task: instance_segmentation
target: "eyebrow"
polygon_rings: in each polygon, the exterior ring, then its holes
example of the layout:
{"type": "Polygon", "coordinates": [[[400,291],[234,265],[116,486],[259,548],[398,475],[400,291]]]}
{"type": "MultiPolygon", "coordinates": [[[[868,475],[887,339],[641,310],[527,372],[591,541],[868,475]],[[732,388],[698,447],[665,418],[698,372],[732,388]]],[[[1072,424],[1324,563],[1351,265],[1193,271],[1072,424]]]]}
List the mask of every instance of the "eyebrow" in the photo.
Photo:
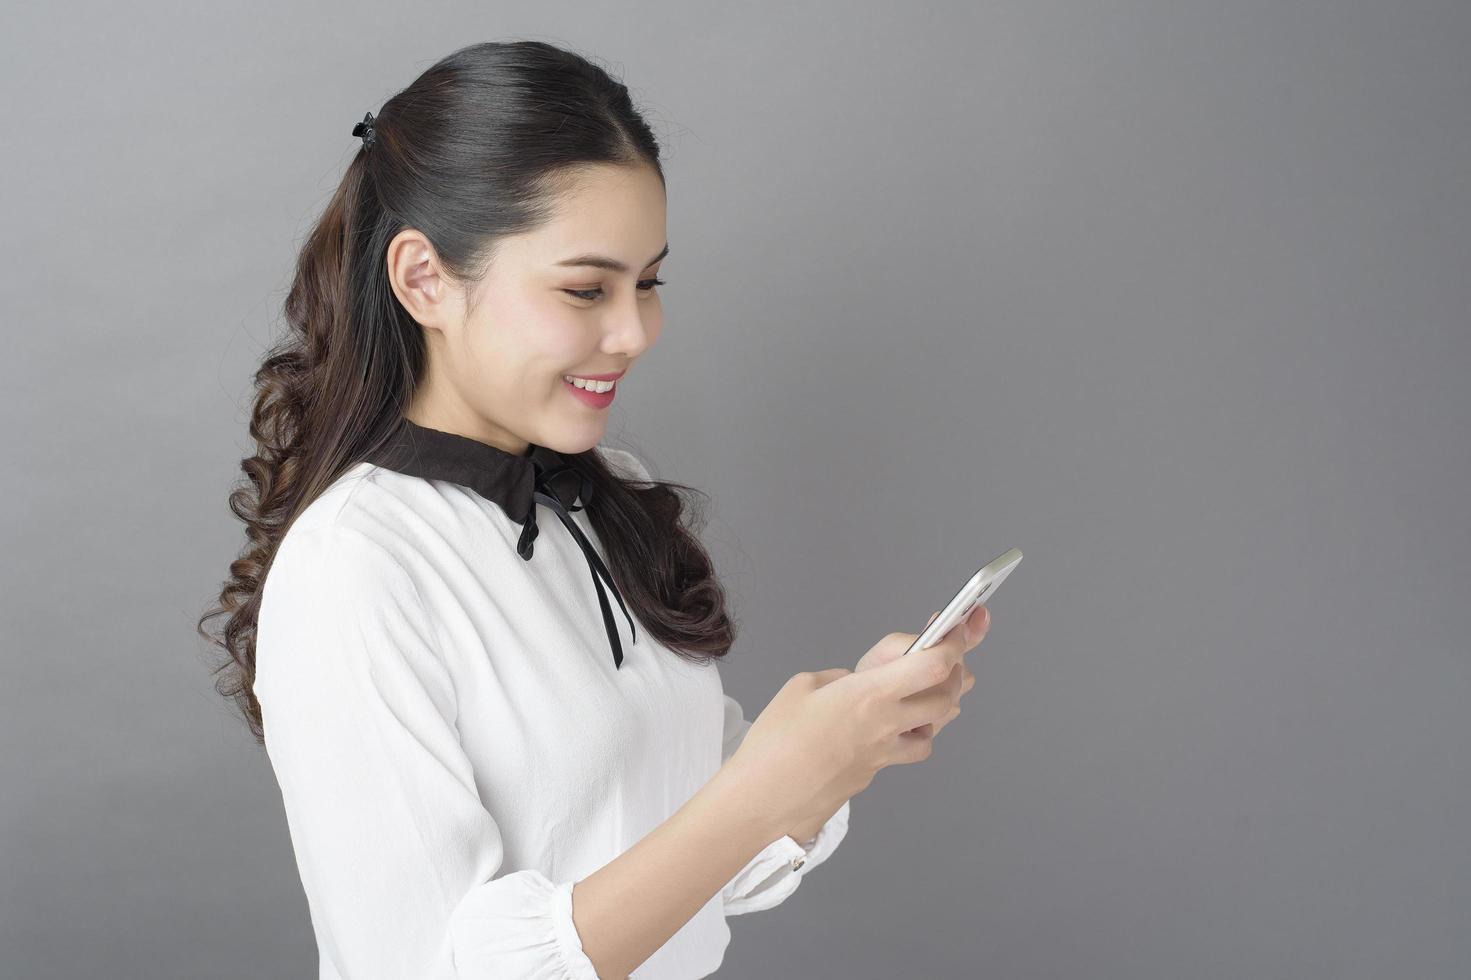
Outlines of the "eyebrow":
{"type": "MultiPolygon", "coordinates": [[[[583,266],[599,268],[617,272],[629,272],[629,267],[620,261],[611,257],[595,254],[585,254],[560,261],[556,265],[561,266],[583,266]]],[[[667,241],[663,250],[647,262],[643,267],[654,264],[668,255],[671,250],[667,241]]]]}

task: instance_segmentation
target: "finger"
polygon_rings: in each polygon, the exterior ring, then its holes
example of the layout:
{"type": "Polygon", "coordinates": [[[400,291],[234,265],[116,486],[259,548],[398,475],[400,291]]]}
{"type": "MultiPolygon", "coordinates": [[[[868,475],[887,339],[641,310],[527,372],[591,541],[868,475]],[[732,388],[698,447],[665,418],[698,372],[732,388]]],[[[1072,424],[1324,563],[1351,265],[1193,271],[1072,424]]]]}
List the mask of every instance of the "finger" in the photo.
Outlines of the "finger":
{"type": "Polygon", "coordinates": [[[889,764],[909,764],[923,761],[933,753],[934,736],[928,725],[919,731],[898,733],[895,737],[889,764]]]}
{"type": "Polygon", "coordinates": [[[854,672],[847,668],[831,668],[812,672],[818,687],[825,686],[835,680],[854,672]]]}
{"type": "MultiPolygon", "coordinates": [[[[942,684],[947,679],[954,664],[960,660],[965,649],[957,642],[944,641],[927,648],[916,649],[889,662],[856,675],[875,688],[880,701],[895,702],[942,684]]],[[[905,727],[912,727],[928,719],[922,718],[905,727]]]]}
{"type": "MultiPolygon", "coordinates": [[[[930,690],[936,692],[943,691],[948,697],[951,705],[957,705],[966,688],[965,685],[966,677],[971,674],[962,662],[955,665],[951,673],[944,682],[943,682],[930,690]]],[[[910,729],[915,732],[918,729],[910,729]]]]}
{"type": "Polygon", "coordinates": [[[953,703],[959,700],[964,679],[964,663],[956,663],[952,668],[950,673],[944,681],[937,685],[934,690],[942,691],[948,695],[953,703]]]}
{"type": "Polygon", "coordinates": [[[972,644],[971,634],[972,630],[972,623],[977,621],[978,612],[974,609],[966,618],[953,625],[939,640],[934,641],[930,649],[941,647],[949,647],[954,648],[954,659],[956,660],[971,648],[972,644]]]}
{"type": "MultiPolygon", "coordinates": [[[[943,683],[950,675],[950,670],[973,645],[967,634],[970,622],[979,617],[989,623],[989,614],[983,605],[969,613],[966,620],[954,627],[940,640],[925,648],[912,648],[887,663],[880,663],[873,669],[863,671],[869,678],[868,682],[883,687],[882,695],[887,699],[906,698],[926,688],[943,683]],[[901,662],[906,666],[901,670],[894,670],[901,662]]],[[[892,634],[896,637],[911,636],[911,645],[918,635],[892,634]]],[[[941,613],[937,610],[932,613],[928,625],[941,613]]]]}
{"type": "Polygon", "coordinates": [[[952,683],[943,682],[906,697],[892,706],[893,718],[891,730],[895,732],[909,731],[929,723],[939,723],[955,706],[957,695],[952,683]]]}
{"type": "Polygon", "coordinates": [[[983,605],[973,610],[967,618],[965,626],[965,641],[968,649],[979,643],[983,639],[990,627],[990,615],[988,609],[983,605]]]}
{"type": "Polygon", "coordinates": [[[957,647],[957,660],[976,645],[989,627],[988,611],[981,605],[969,612],[966,618],[957,623],[935,646],[950,645],[957,647]]]}
{"type": "Polygon", "coordinates": [[[979,615],[979,611],[972,611],[967,618],[954,626],[936,646],[949,646],[954,648],[954,655],[953,660],[957,663],[979,642],[979,638],[971,635],[979,630],[978,624],[984,621],[984,617],[979,615]]]}
{"type": "MultiPolygon", "coordinates": [[[[951,676],[942,686],[951,693],[951,708],[949,712],[936,721],[931,723],[933,733],[937,734],[960,713],[960,700],[975,684],[975,675],[961,662],[956,667],[951,676]]],[[[909,730],[915,733],[926,726],[920,726],[920,728],[909,730]]]]}

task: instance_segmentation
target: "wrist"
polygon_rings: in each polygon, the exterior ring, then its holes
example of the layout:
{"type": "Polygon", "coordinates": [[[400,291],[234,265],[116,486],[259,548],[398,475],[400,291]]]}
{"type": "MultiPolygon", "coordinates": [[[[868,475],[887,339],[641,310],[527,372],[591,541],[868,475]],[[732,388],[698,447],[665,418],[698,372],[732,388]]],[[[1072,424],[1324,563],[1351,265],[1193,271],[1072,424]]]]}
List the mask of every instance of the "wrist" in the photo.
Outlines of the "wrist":
{"type": "Polygon", "coordinates": [[[723,805],[733,812],[740,813],[744,824],[759,840],[762,847],[786,834],[794,819],[791,815],[783,811],[760,775],[734,756],[724,763],[707,786],[713,794],[721,797],[723,805]]]}
{"type": "Polygon", "coordinates": [[[786,833],[804,847],[810,848],[831,815],[821,819],[805,821],[794,826],[787,830],[786,833]]]}

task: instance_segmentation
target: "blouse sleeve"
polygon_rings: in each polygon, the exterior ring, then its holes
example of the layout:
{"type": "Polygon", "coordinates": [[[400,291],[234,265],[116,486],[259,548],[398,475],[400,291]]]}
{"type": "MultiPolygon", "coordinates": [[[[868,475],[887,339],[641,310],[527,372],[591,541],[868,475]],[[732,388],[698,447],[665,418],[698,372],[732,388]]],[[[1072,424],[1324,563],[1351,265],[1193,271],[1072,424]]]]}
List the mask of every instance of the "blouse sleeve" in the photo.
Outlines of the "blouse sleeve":
{"type": "MultiPolygon", "coordinates": [[[[825,823],[812,841],[802,843],[787,835],[777,839],[760,852],[722,888],[725,915],[736,915],[769,909],[783,902],[799,885],[803,877],[828,858],[847,834],[851,800],[846,800],[825,823]]],[[[744,718],[742,706],[728,694],[723,696],[724,711],[722,763],[736,751],[753,722],[744,718]]]]}
{"type": "Polygon", "coordinates": [[[599,980],[571,919],[573,881],[553,881],[534,868],[503,872],[502,833],[479,797],[455,727],[456,701],[451,678],[435,647],[434,629],[412,580],[391,554],[354,529],[327,525],[286,537],[267,576],[258,617],[254,692],[261,705],[266,751],[278,780],[296,859],[321,954],[340,976],[360,978],[539,978],[543,980],[599,980]]]}

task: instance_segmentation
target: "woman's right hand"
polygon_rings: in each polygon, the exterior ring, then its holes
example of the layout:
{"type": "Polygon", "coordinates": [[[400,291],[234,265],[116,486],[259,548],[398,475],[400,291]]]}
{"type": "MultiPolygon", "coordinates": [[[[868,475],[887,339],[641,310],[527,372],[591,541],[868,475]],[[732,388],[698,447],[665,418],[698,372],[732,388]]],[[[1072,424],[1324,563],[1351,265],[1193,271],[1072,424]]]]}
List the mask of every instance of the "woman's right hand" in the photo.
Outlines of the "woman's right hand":
{"type": "Polygon", "coordinates": [[[971,641],[959,626],[934,646],[899,656],[919,634],[890,632],[874,647],[894,647],[878,666],[856,672],[843,668],[798,673],[788,680],[753,722],[729,763],[743,772],[754,805],[771,820],[774,828],[797,826],[822,819],[869,785],[878,771],[890,765],[914,763],[928,759],[933,749],[933,729],[924,727],[947,718],[956,704],[960,672],[954,669],[968,651],[982,640],[984,633],[971,641]]]}

